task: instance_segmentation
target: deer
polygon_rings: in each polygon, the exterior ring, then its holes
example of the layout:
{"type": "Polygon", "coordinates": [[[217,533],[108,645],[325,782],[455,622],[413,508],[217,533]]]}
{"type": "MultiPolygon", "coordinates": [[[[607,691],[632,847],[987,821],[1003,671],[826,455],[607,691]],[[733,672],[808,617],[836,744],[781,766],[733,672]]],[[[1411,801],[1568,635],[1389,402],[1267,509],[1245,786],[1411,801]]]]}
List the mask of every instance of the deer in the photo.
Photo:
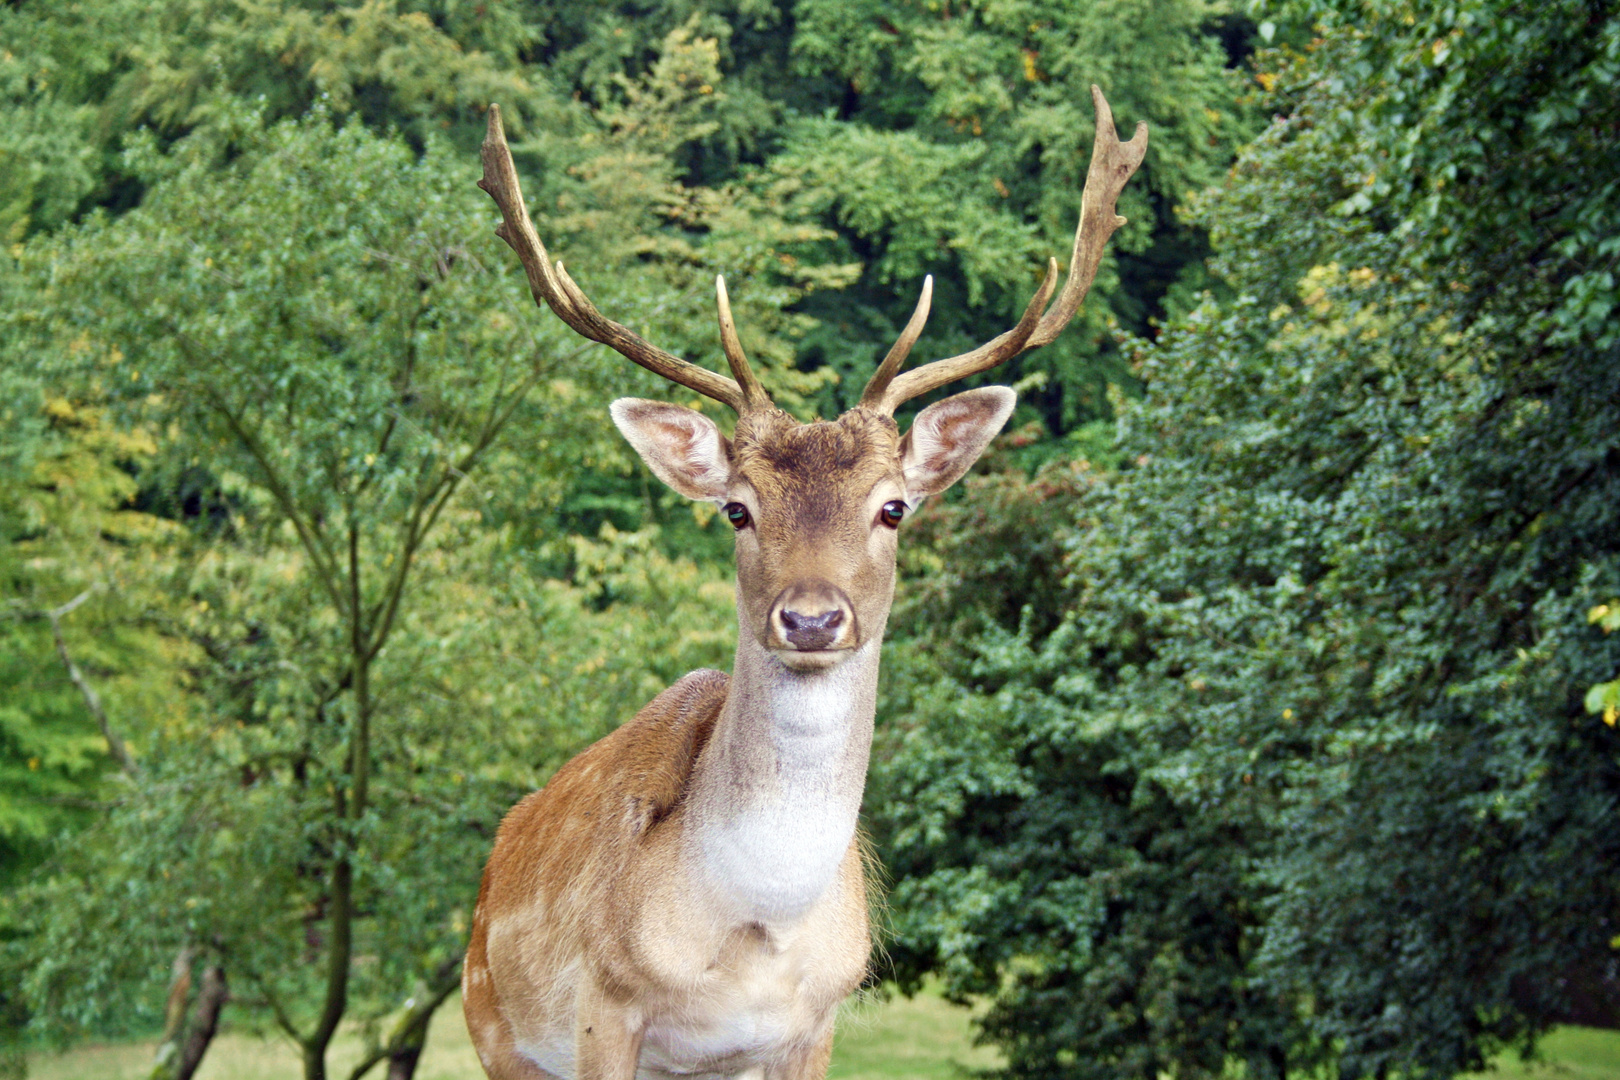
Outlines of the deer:
{"type": "Polygon", "coordinates": [[[731,436],[698,410],[654,400],[621,398],[608,407],[614,424],[653,474],[683,497],[716,504],[735,532],[737,636],[733,670],[689,673],[568,763],[503,817],[480,884],[462,976],[464,1013],[474,1046],[490,1080],[608,1080],[745,1077],[755,1080],[820,1080],[828,1070],[838,1007],[867,977],[872,942],[859,815],[874,732],[880,649],[893,598],[899,524],[926,497],[945,491],[968,471],[1013,412],[1015,393],[990,385],[948,395],[920,410],[904,434],[894,418],[901,404],[1051,342],[1072,319],[1094,279],[1108,239],[1124,223],[1115,201],[1146,154],[1147,125],[1121,144],[1108,103],[1093,85],[1096,131],[1068,273],[1050,309],[1059,264],[1048,258],[1043,281],[1014,327],[969,352],[900,371],[929,314],[933,277],[926,277],[915,310],[852,408],[833,421],[800,422],[775,406],[742,352],[723,277],[716,279],[719,332],[731,379],[668,353],[599,313],[559,261],[553,264],[527,212],[497,106],[490,105],[479,185],[500,208],[498,235],[519,256],[534,298],[579,334],[736,412],[731,436]]]}

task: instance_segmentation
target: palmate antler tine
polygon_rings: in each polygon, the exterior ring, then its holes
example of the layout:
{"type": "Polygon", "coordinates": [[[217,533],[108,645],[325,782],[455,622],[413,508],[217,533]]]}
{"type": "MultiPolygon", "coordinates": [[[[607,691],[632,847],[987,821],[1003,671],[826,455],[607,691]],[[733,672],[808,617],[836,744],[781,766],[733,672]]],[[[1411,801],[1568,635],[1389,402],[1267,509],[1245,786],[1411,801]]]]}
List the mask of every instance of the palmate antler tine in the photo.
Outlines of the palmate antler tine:
{"type": "Polygon", "coordinates": [[[926,275],[919,300],[913,313],[901,334],[865,387],[859,407],[873,409],[881,408],[884,395],[919,336],[926,322],[931,307],[932,275],[926,275]]]}
{"type": "Polygon", "coordinates": [[[968,375],[987,370],[1019,354],[1053,341],[1073,318],[1093,282],[1109,238],[1127,220],[1115,213],[1118,196],[1144,159],[1148,138],[1146,123],[1139,123],[1130,142],[1120,143],[1110,108],[1098,86],[1090,88],[1096,113],[1094,148],[1082,196],[1082,206],[1067,277],[1052,309],[1042,314],[1057,265],[1051,261],[1045,283],[1016,328],[965,354],[933,362],[894,378],[883,395],[882,408],[890,415],[906,401],[968,375]],[[1029,331],[1020,332],[1032,320],[1029,331]]]}
{"type": "Polygon", "coordinates": [[[689,362],[652,345],[622,325],[601,315],[558,261],[554,268],[528,214],[496,104],[489,107],[487,132],[480,151],[484,174],[477,185],[493,197],[504,219],[495,232],[513,249],[524,266],[535,302],[549,307],[560,319],[582,336],[606,345],[646,369],[722,403],[741,414],[754,407],[738,382],[689,362]]]}
{"type": "Polygon", "coordinates": [[[740,388],[747,411],[755,411],[774,407],[768,395],[752,371],[741,346],[730,307],[728,293],[722,276],[716,276],[717,307],[722,346],[733,375],[740,388]]]}
{"type": "Polygon", "coordinates": [[[1097,117],[1094,147],[1083,192],[1081,216],[1077,226],[1067,279],[1057,299],[1026,346],[1028,350],[1053,341],[1076,313],[1093,282],[1109,238],[1128,221],[1115,213],[1117,199],[1144,159],[1148,140],[1147,123],[1139,122],[1131,140],[1123,144],[1119,141],[1111,109],[1098,86],[1090,87],[1097,117]]]}

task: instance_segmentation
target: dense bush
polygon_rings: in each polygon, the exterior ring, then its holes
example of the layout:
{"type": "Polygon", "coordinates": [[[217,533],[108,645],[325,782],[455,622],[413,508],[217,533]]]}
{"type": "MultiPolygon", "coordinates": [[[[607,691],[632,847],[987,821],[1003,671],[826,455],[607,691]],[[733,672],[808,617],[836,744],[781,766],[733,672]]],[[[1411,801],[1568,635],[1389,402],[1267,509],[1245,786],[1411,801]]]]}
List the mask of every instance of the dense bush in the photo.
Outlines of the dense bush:
{"type": "Polygon", "coordinates": [[[1259,58],[1276,119],[1196,212],[1211,230],[1231,299],[1210,299],[1135,355],[1147,395],[1123,410],[1125,470],[1014,520],[1031,530],[1057,519],[1066,559],[1015,599],[986,581],[963,580],[946,604],[984,613],[982,628],[918,634],[899,692],[876,818],[895,876],[896,956],[902,974],[939,969],[955,992],[992,995],[984,1032],[1007,1049],[1016,1076],[1213,1074],[1235,1057],[1263,1076],[1330,1062],[1340,1075],[1450,1076],[1571,1012],[1573,991],[1600,986],[1616,918],[1616,734],[1582,705],[1587,689],[1620,669],[1620,651],[1586,617],[1620,590],[1620,430],[1614,425],[1620,332],[1613,310],[1616,98],[1620,21],[1602,5],[1344,5],[1290,13],[1316,20],[1315,36],[1259,58]]]}

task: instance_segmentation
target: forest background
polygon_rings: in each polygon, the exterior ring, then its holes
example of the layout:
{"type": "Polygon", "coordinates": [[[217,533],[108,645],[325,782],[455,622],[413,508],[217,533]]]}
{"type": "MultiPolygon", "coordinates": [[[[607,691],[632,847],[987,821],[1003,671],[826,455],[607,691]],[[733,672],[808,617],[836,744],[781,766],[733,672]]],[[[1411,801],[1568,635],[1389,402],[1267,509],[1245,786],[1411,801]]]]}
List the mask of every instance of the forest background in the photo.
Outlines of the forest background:
{"type": "Polygon", "coordinates": [[[163,1031],[157,1075],[189,1076],[220,1015],[286,1033],[316,1080],[339,1022],[360,1022],[371,1065],[405,1077],[454,981],[481,863],[502,810],[686,669],[730,663],[728,530],[649,479],[604,419],[612,396],[691,397],[578,338],[533,305],[475,179],[485,106],[501,103],[540,231],[603,310],[683,356],[714,362],[713,275],[726,273],[745,346],[777,401],[804,418],[846,408],[933,273],[936,311],[917,353],[943,356],[993,336],[1017,317],[1047,255],[1067,252],[1093,127],[1088,85],[1101,84],[1123,129],[1148,121],[1152,142],[1097,288],[1063,339],[987,377],[1021,390],[1018,415],[973,477],[907,525],[865,820],[890,874],[883,977],[989,1003],[979,1022],[1015,1077],[1452,1076],[1563,1021],[1619,1024],[1620,611],[1620,13],[1599,0],[1291,0],[1274,4],[1211,0],[650,0],[637,4],[437,0],[8,0],[0,15],[0,1025],[5,1073],[22,1074],[27,1048],[99,1034],[163,1031]]]}

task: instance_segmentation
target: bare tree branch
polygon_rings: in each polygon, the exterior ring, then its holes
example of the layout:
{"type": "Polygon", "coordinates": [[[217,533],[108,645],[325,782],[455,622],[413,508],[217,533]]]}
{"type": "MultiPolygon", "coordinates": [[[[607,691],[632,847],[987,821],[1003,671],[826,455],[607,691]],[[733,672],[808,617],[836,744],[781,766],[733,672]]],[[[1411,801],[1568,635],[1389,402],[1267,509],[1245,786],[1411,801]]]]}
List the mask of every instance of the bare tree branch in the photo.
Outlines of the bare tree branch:
{"type": "Polygon", "coordinates": [[[70,601],[46,612],[51,625],[57,651],[73,683],[78,690],[107,742],[109,754],[127,776],[134,778],[138,776],[139,770],[129,753],[125,744],[114,730],[97,693],[72,658],[62,633],[61,620],[88,600],[101,586],[97,583],[70,601]]]}
{"type": "Polygon", "coordinates": [[[459,954],[439,965],[430,984],[419,984],[418,990],[406,1003],[387,1039],[372,1048],[350,1073],[349,1080],[359,1080],[377,1064],[400,1053],[415,1049],[418,1053],[426,1034],[426,1027],[433,1014],[453,991],[459,987],[463,956],[459,954]]]}

